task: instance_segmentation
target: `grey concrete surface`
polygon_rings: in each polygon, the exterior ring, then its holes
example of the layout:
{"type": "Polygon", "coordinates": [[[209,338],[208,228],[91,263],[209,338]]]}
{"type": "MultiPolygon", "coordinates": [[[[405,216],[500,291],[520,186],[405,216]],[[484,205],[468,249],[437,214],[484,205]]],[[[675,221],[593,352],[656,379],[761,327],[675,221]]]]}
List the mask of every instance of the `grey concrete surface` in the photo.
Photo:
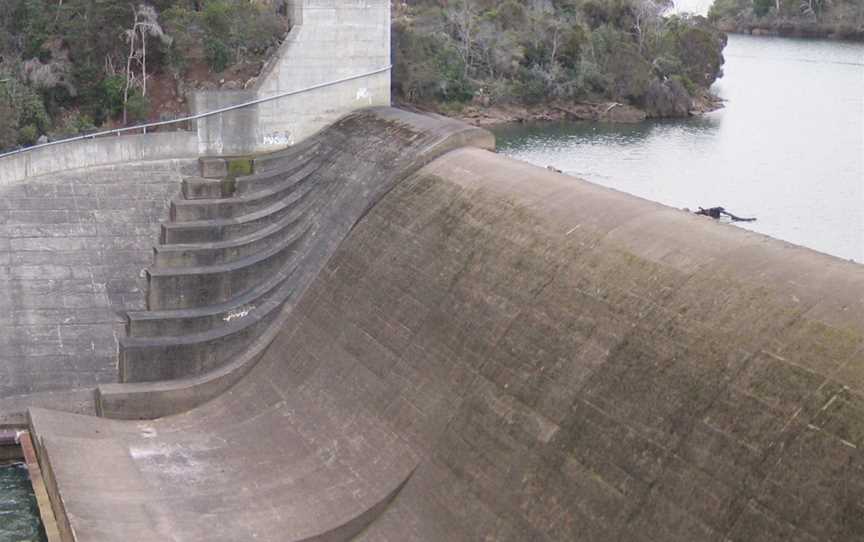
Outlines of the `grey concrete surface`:
{"type": "Polygon", "coordinates": [[[192,159],[198,156],[196,133],[182,131],[172,132],[127,135],[78,141],[33,150],[0,158],[0,187],[11,185],[23,180],[36,178],[41,176],[83,168],[115,164],[176,159],[192,159]]]}
{"type": "Polygon", "coordinates": [[[102,382],[117,382],[116,335],[123,330],[125,311],[144,307],[142,269],[151,261],[152,245],[159,236],[159,222],[167,218],[168,202],[179,190],[180,170],[194,168],[194,161],[160,161],[148,163],[88,168],[38,177],[0,187],[0,363],[0,411],[10,411],[12,404],[26,404],[27,395],[93,387],[102,382]]]}
{"type": "MultiPolygon", "coordinates": [[[[251,87],[244,91],[213,91],[196,93],[193,101],[196,113],[249,101],[253,97],[261,98],[301,89],[384,68],[390,64],[390,0],[367,0],[347,2],[328,0],[288,0],[293,27],[278,51],[251,87]]],[[[385,72],[332,86],[276,100],[200,121],[197,128],[199,151],[202,155],[239,154],[274,150],[303,141],[348,113],[361,108],[390,105],[390,72],[385,72]]]]}
{"type": "Polygon", "coordinates": [[[297,303],[286,310],[275,339],[246,377],[222,395],[188,412],[151,421],[121,421],[35,409],[29,413],[46,475],[63,499],[54,503],[68,538],[81,542],[118,540],[233,541],[349,540],[380,541],[502,540],[655,541],[856,541],[864,538],[864,267],[475,149],[463,149],[444,155],[397,185],[357,223],[297,303]]]}

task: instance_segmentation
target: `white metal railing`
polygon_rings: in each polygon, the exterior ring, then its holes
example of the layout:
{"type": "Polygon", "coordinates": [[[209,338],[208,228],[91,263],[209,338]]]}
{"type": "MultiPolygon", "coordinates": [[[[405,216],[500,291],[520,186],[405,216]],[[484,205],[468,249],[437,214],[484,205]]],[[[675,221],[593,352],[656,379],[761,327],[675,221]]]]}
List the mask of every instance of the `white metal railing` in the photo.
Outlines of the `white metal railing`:
{"type": "Polygon", "coordinates": [[[208,117],[274,100],[315,90],[386,72],[392,69],[392,65],[391,65],[368,72],[314,85],[300,89],[279,93],[247,102],[226,107],[207,112],[176,119],[114,129],[49,142],[35,145],[0,154],[0,158],[32,151],[37,149],[81,140],[94,139],[98,137],[110,135],[119,135],[124,132],[142,130],[145,135],[148,128],[181,123],[208,117]]]}

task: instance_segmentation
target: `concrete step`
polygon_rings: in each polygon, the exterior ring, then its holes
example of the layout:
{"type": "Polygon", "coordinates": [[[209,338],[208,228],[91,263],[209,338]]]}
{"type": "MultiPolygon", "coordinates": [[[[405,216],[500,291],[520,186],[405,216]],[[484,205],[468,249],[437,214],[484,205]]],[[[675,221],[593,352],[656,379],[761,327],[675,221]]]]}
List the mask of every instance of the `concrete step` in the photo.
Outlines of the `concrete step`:
{"type": "Polygon", "coordinates": [[[298,208],[278,221],[247,235],[225,241],[206,243],[158,245],[154,249],[154,268],[171,268],[216,265],[237,260],[264,250],[276,244],[285,236],[292,235],[299,231],[306,231],[311,225],[305,208],[298,208]]]}
{"type": "Polygon", "coordinates": [[[150,311],[129,314],[127,329],[130,336],[119,339],[119,366],[121,382],[140,382],[195,377],[219,368],[248,348],[262,328],[268,325],[295,290],[297,280],[293,276],[315,241],[309,236],[311,223],[300,222],[302,228],[294,227],[286,234],[282,231],[274,245],[230,263],[200,267],[153,269],[148,276],[148,299],[152,303],[150,311]]]}
{"type": "Polygon", "coordinates": [[[127,337],[157,337],[162,336],[171,337],[203,332],[235,319],[244,317],[249,313],[262,305],[271,296],[275,296],[286,280],[293,276],[293,269],[286,269],[243,295],[235,297],[224,303],[188,309],[176,309],[145,311],[133,311],[127,313],[127,337]]]}
{"type": "Polygon", "coordinates": [[[184,244],[218,242],[250,234],[256,231],[282,219],[286,215],[305,203],[310,199],[315,187],[311,184],[306,184],[298,190],[293,192],[283,199],[265,208],[241,216],[226,218],[175,223],[170,222],[161,224],[160,243],[164,245],[171,244],[184,244]]]}
{"type": "Polygon", "coordinates": [[[242,296],[256,286],[281,272],[283,268],[295,264],[305,240],[310,233],[310,229],[299,230],[281,237],[277,242],[263,250],[230,262],[204,266],[168,268],[153,268],[145,270],[147,281],[147,309],[152,310],[179,309],[200,307],[227,302],[232,298],[242,296]]]}
{"type": "Polygon", "coordinates": [[[272,159],[267,155],[255,159],[255,173],[251,175],[238,177],[234,181],[234,194],[243,195],[261,190],[265,190],[281,183],[285,178],[294,174],[311,162],[316,161],[326,163],[333,150],[323,146],[321,142],[316,140],[309,143],[301,143],[293,153],[287,153],[278,159],[272,159]],[[266,164],[264,168],[259,164],[266,164]]]}
{"type": "MultiPolygon", "coordinates": [[[[251,180],[252,177],[269,173],[283,171],[289,168],[298,161],[304,161],[322,151],[327,153],[330,149],[330,145],[318,138],[310,138],[295,145],[275,152],[255,157],[253,164],[254,174],[245,178],[251,180]]],[[[239,181],[245,177],[238,177],[239,181]]]]}
{"type": "Polygon", "coordinates": [[[229,198],[197,199],[176,199],[171,202],[170,209],[170,221],[175,222],[185,222],[205,220],[222,219],[241,216],[266,208],[283,199],[294,191],[303,188],[305,183],[311,179],[316,170],[323,167],[323,163],[315,161],[304,165],[292,174],[282,177],[279,183],[265,189],[229,198]]]}
{"type": "Polygon", "coordinates": [[[181,182],[181,193],[182,197],[188,200],[224,198],[233,196],[233,184],[226,179],[211,179],[200,177],[186,177],[181,182]]]}
{"type": "Polygon", "coordinates": [[[285,297],[291,294],[289,289],[287,295],[269,298],[264,304],[236,319],[226,322],[222,325],[200,333],[170,337],[126,337],[119,339],[119,382],[147,382],[173,380],[200,376],[217,369],[229,363],[231,359],[241,355],[266,327],[277,317],[285,297]]]}
{"type": "Polygon", "coordinates": [[[120,382],[137,382],[192,377],[212,371],[225,364],[249,346],[261,329],[278,316],[281,307],[299,295],[300,289],[295,285],[299,280],[297,266],[302,258],[297,257],[292,267],[287,267],[279,275],[255,288],[247,294],[220,305],[185,310],[130,313],[129,326],[130,332],[138,332],[118,339],[120,382]]]}

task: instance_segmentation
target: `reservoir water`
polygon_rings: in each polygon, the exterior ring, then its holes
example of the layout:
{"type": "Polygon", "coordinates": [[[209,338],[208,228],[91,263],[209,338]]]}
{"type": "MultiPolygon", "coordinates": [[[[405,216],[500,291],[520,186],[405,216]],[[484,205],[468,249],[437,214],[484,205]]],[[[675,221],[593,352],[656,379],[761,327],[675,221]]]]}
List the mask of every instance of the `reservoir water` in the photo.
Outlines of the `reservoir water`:
{"type": "Polygon", "coordinates": [[[42,528],[36,501],[28,475],[27,467],[21,463],[0,464],[0,542],[45,542],[45,536],[42,528]]]}
{"type": "Polygon", "coordinates": [[[757,216],[758,221],[738,225],[845,259],[864,262],[864,44],[731,35],[725,53],[724,76],[716,83],[714,91],[727,101],[724,108],[701,117],[670,121],[649,121],[633,125],[565,123],[506,126],[495,129],[501,153],[545,167],[551,165],[571,175],[678,208],[722,206],[738,216],[757,216]]]}

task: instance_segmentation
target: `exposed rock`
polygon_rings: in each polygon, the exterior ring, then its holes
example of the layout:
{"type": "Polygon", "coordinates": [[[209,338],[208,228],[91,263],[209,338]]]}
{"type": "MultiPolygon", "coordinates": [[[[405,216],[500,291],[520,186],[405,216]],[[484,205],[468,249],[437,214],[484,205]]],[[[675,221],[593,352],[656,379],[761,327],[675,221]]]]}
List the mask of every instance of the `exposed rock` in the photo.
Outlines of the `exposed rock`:
{"type": "Polygon", "coordinates": [[[619,123],[633,123],[640,122],[646,119],[647,116],[645,112],[633,106],[615,103],[611,105],[601,117],[600,120],[608,122],[619,123]]]}
{"type": "Polygon", "coordinates": [[[702,91],[697,96],[693,97],[690,112],[691,115],[699,115],[720,109],[724,107],[724,100],[708,92],[702,91]]]}
{"type": "Polygon", "coordinates": [[[656,78],[649,86],[645,99],[645,111],[649,117],[684,117],[689,116],[692,105],[692,101],[690,95],[681,83],[673,79],[662,81],[656,78]]]}

